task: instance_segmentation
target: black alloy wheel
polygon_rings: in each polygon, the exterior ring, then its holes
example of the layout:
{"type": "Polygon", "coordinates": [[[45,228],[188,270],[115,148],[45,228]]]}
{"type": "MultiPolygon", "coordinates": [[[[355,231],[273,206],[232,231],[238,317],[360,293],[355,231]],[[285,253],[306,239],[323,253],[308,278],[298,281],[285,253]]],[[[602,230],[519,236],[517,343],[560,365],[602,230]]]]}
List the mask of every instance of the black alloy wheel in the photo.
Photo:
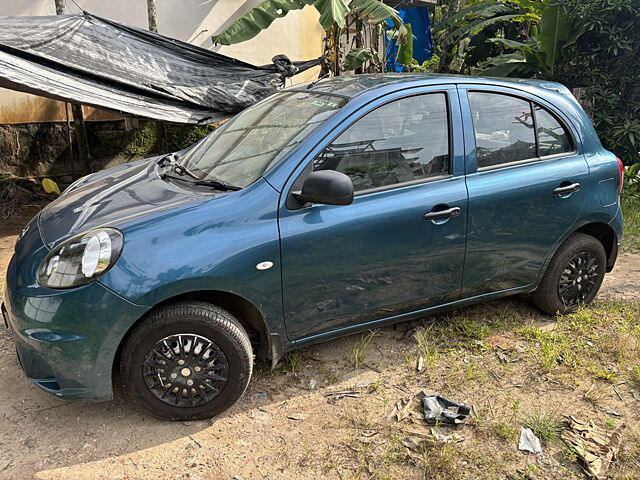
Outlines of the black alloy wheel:
{"type": "Polygon", "coordinates": [[[253,365],[253,352],[248,335],[238,320],[229,312],[209,303],[197,301],[185,301],[159,307],[146,316],[128,335],[123,346],[120,362],[121,375],[125,391],[133,401],[160,417],[178,420],[191,420],[209,418],[219,414],[234,404],[244,392],[251,377],[253,365]]]}

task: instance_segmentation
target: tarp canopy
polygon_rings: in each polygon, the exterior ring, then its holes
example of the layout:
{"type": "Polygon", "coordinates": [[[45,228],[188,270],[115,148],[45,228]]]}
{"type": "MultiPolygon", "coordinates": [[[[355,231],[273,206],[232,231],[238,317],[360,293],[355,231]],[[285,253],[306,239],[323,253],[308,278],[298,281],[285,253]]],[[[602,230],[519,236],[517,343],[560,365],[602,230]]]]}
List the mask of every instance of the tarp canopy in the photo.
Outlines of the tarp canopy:
{"type": "Polygon", "coordinates": [[[185,123],[209,123],[225,118],[270,95],[283,85],[285,78],[318,64],[319,60],[293,63],[283,56],[274,57],[272,66],[256,66],[155,33],[85,13],[81,15],[0,17],[0,86],[60,100],[73,102],[150,118],[185,123]]]}

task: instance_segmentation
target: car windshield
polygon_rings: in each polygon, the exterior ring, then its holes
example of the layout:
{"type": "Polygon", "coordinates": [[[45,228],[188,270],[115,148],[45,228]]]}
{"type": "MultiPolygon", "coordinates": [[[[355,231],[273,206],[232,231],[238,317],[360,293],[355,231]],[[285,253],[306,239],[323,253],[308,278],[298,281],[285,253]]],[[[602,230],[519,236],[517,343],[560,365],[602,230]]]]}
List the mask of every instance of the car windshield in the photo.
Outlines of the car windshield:
{"type": "Polygon", "coordinates": [[[182,164],[201,178],[221,181],[234,186],[245,187],[259,179],[267,169],[300,142],[314,129],[344,105],[349,100],[339,96],[309,92],[283,92],[274,95],[241,112],[188,151],[183,157],[182,164]]]}

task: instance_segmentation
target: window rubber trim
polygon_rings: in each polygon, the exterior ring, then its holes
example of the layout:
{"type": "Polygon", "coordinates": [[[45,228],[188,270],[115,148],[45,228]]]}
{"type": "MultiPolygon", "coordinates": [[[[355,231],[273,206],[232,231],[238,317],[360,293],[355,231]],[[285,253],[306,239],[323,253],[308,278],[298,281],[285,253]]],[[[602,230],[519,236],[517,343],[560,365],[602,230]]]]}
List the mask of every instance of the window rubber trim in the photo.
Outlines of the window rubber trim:
{"type": "MultiPolygon", "coordinates": [[[[453,162],[454,158],[453,151],[454,144],[452,111],[450,102],[452,97],[449,89],[438,89],[425,92],[407,94],[397,98],[391,99],[364,113],[359,116],[347,125],[326,143],[325,148],[328,146],[353,125],[370,113],[391,103],[413,97],[426,95],[441,94],[445,96],[445,103],[447,112],[448,150],[448,157],[449,169],[448,173],[436,176],[418,179],[406,182],[398,183],[362,190],[354,193],[354,198],[366,195],[424,183],[429,183],[435,181],[453,177],[453,162]]],[[[310,160],[311,165],[317,156],[310,160]]]]}
{"type": "MultiPolygon", "coordinates": [[[[530,107],[534,126],[534,134],[536,145],[536,152],[538,156],[516,161],[489,166],[479,167],[476,154],[476,173],[497,170],[502,168],[511,167],[561,158],[574,156],[578,154],[574,132],[568,127],[566,122],[550,109],[542,105],[531,98],[524,95],[508,92],[478,89],[477,87],[470,89],[466,89],[467,101],[471,112],[471,102],[469,98],[469,93],[480,93],[509,96],[528,102],[530,107]],[[569,152],[563,152],[556,154],[540,156],[536,114],[534,109],[536,105],[548,112],[557,120],[569,137],[573,150],[569,152]]],[[[471,124],[473,128],[474,136],[474,142],[477,152],[477,142],[475,132],[475,123],[471,115],[471,124]]],[[[472,173],[466,175],[474,175],[472,173]]]]}

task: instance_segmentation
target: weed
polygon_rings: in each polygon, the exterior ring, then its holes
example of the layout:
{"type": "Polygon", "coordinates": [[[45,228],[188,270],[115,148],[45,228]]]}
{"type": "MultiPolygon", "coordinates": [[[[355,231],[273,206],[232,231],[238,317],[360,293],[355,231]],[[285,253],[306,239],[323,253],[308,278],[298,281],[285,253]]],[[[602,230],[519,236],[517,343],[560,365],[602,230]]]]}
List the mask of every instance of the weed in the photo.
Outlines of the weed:
{"type": "Polygon", "coordinates": [[[616,369],[611,367],[604,367],[600,365],[596,365],[592,364],[587,366],[587,371],[593,375],[595,379],[605,381],[609,383],[614,383],[620,380],[621,377],[616,369]]]}
{"type": "Polygon", "coordinates": [[[617,422],[614,418],[608,417],[610,418],[606,418],[604,422],[604,427],[608,429],[613,429],[616,427],[617,423],[617,422]]]}
{"type": "Polygon", "coordinates": [[[288,367],[291,372],[295,375],[299,373],[302,363],[304,359],[304,355],[299,351],[294,351],[289,353],[285,356],[285,360],[288,367]]]}
{"type": "Polygon", "coordinates": [[[570,462],[575,463],[578,461],[578,453],[576,449],[572,445],[568,445],[562,450],[562,454],[566,460],[570,462]]]}
{"type": "Polygon", "coordinates": [[[453,323],[455,331],[460,335],[469,339],[476,340],[483,340],[491,331],[489,326],[475,319],[464,316],[466,317],[459,318],[453,323]]]}
{"type": "Polygon", "coordinates": [[[358,340],[352,342],[351,337],[347,337],[346,340],[349,346],[353,363],[356,370],[360,370],[364,364],[367,352],[368,347],[373,337],[377,334],[377,330],[372,330],[368,334],[360,336],[358,340]]]}
{"type": "Polygon", "coordinates": [[[521,404],[522,401],[519,399],[514,399],[514,400],[511,407],[513,420],[515,420],[518,416],[520,412],[521,404]]]}
{"type": "Polygon", "coordinates": [[[640,390],[640,364],[637,364],[632,368],[631,372],[631,376],[632,382],[636,389],[640,390]]]}
{"type": "Polygon", "coordinates": [[[438,349],[434,342],[431,341],[429,332],[430,331],[424,328],[420,328],[415,331],[414,335],[419,353],[424,359],[424,368],[433,368],[436,366],[439,355],[438,349]]]}
{"type": "Polygon", "coordinates": [[[571,343],[567,337],[563,337],[559,335],[551,335],[551,338],[545,338],[540,341],[541,346],[540,351],[540,361],[543,367],[546,371],[550,371],[560,364],[564,364],[568,366],[575,366],[575,357],[570,349],[571,343]]]}
{"type": "Polygon", "coordinates": [[[554,415],[548,412],[535,412],[537,413],[532,413],[527,416],[524,421],[524,426],[531,429],[535,435],[547,444],[558,439],[562,422],[554,415]]]}
{"type": "Polygon", "coordinates": [[[510,442],[516,440],[518,437],[519,432],[517,428],[511,423],[506,421],[496,421],[491,423],[490,423],[488,427],[490,432],[496,437],[504,441],[510,442]]]}
{"type": "Polygon", "coordinates": [[[422,453],[421,460],[422,478],[432,480],[448,480],[456,478],[460,478],[460,472],[457,466],[458,451],[457,453],[453,444],[447,444],[434,448],[425,449],[422,453]]]}
{"type": "Polygon", "coordinates": [[[623,240],[623,251],[636,251],[640,250],[640,208],[638,208],[640,201],[638,198],[624,196],[621,203],[625,222],[625,230],[623,240]]]}

